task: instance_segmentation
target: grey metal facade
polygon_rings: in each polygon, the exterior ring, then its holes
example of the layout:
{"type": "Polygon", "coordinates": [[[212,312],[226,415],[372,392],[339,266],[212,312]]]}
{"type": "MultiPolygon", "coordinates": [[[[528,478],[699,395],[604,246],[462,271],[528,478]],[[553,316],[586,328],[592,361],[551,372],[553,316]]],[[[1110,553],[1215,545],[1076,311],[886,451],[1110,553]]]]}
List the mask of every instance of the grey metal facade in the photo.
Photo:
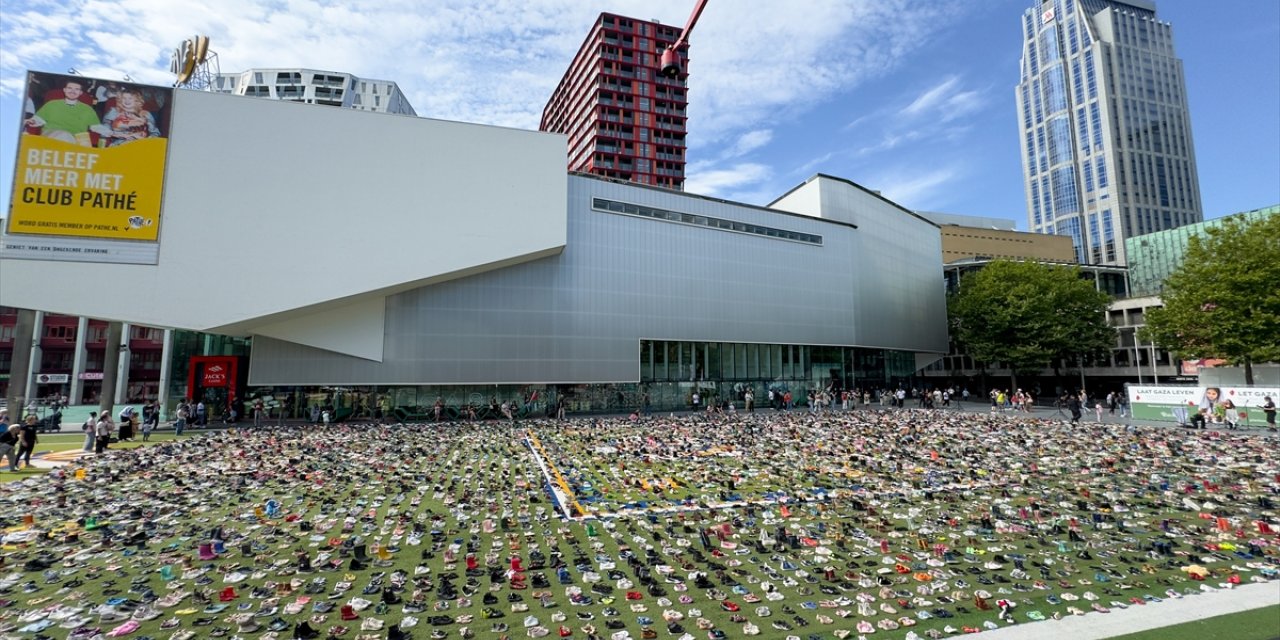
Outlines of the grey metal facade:
{"type": "Polygon", "coordinates": [[[568,242],[562,254],[387,297],[384,361],[374,362],[259,336],[254,339],[250,379],[251,385],[398,385],[638,382],[640,340],[672,340],[853,346],[942,354],[947,346],[938,228],[888,203],[851,224],[580,175],[568,175],[568,242]],[[596,198],[696,216],[690,223],[593,209],[596,198]],[[708,226],[707,217],[718,219],[756,227],[754,233],[708,226]],[[792,232],[807,242],[761,234],[764,229],[792,232]]]}

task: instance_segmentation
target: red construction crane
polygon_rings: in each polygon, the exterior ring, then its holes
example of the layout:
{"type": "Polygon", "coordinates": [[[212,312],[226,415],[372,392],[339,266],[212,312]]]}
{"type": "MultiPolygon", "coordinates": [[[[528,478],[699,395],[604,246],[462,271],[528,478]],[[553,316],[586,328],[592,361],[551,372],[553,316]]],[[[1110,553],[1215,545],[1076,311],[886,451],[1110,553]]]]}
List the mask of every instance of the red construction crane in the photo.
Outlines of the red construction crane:
{"type": "Polygon", "coordinates": [[[669,78],[677,78],[682,71],[679,50],[681,46],[688,46],[688,37],[692,29],[706,5],[706,0],[698,0],[696,5],[677,41],[668,47],[661,55],[661,69],[660,74],[669,78]]]}

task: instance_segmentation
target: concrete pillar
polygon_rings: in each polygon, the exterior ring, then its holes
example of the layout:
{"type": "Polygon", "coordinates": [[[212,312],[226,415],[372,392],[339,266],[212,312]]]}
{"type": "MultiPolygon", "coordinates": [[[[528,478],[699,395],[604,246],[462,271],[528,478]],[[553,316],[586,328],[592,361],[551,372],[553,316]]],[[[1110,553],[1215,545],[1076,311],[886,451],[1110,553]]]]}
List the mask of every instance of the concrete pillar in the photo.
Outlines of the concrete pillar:
{"type": "Polygon", "coordinates": [[[122,323],[115,321],[108,322],[107,339],[104,353],[103,366],[102,393],[100,394],[99,411],[106,411],[108,415],[112,415],[116,399],[115,394],[118,364],[120,359],[120,351],[122,336],[122,323]]]}
{"type": "Polygon", "coordinates": [[[28,361],[27,374],[25,385],[28,404],[39,399],[40,390],[36,382],[36,374],[41,373],[42,355],[41,341],[43,334],[44,311],[36,311],[34,317],[28,361]]]}
{"type": "Polygon", "coordinates": [[[82,315],[78,320],[75,351],[73,358],[73,369],[70,382],[69,403],[74,404],[80,404],[83,394],[84,380],[80,377],[85,373],[87,357],[87,333],[90,320],[82,315]]]}
{"type": "Polygon", "coordinates": [[[160,370],[158,396],[159,410],[163,419],[170,420],[169,409],[170,378],[172,373],[171,356],[173,345],[173,329],[165,329],[164,332],[160,370]]]}
{"type": "Polygon", "coordinates": [[[128,323],[121,323],[121,340],[117,365],[117,372],[114,396],[117,404],[127,404],[127,393],[129,381],[128,375],[131,357],[130,342],[132,325],[128,323]]]}
{"type": "Polygon", "coordinates": [[[28,391],[28,382],[30,378],[30,355],[35,324],[36,311],[18,308],[14,333],[14,343],[12,355],[9,382],[6,398],[10,420],[21,421],[28,391]]]}

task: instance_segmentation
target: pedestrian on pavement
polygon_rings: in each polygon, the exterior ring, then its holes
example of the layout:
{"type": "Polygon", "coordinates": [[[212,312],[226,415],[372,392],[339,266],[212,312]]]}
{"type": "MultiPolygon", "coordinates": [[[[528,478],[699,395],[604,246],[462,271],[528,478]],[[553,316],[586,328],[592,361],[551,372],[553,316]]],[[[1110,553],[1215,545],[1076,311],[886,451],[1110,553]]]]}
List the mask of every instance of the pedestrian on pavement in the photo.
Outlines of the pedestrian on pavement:
{"type": "Polygon", "coordinates": [[[108,448],[113,430],[113,425],[110,418],[109,412],[104,411],[100,413],[98,421],[95,426],[95,453],[99,455],[103,454],[108,448]]]}
{"type": "Polygon", "coordinates": [[[190,417],[190,411],[189,406],[185,401],[179,404],[176,414],[175,426],[175,437],[179,437],[182,435],[185,428],[190,417]]]}
{"type": "Polygon", "coordinates": [[[82,431],[85,437],[83,448],[84,452],[88,453],[93,451],[96,437],[96,432],[97,416],[96,412],[90,412],[89,417],[82,425],[82,431]]]}
{"type": "Polygon", "coordinates": [[[20,437],[19,448],[16,457],[17,461],[23,461],[25,458],[25,467],[31,467],[31,457],[38,439],[38,418],[33,414],[28,414],[20,431],[20,437]]]}
{"type": "Polygon", "coordinates": [[[14,424],[0,431],[0,456],[8,459],[8,472],[18,472],[17,464],[16,451],[19,441],[19,433],[22,425],[14,424]]]}

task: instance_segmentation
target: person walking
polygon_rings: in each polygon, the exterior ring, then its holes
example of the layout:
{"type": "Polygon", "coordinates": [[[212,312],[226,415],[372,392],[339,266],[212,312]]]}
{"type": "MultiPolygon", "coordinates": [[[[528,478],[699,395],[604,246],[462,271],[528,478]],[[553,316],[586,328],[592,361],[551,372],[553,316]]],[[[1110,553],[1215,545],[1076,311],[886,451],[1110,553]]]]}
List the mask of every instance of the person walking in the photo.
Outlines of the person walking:
{"type": "Polygon", "coordinates": [[[8,467],[7,471],[18,473],[16,451],[19,441],[19,434],[22,427],[18,424],[13,424],[0,431],[0,456],[8,459],[8,467]]]}
{"type": "Polygon", "coordinates": [[[19,449],[16,456],[16,460],[20,462],[25,459],[25,467],[29,468],[31,465],[31,457],[38,439],[38,418],[33,413],[26,416],[20,431],[20,436],[19,449]]]}
{"type": "Polygon", "coordinates": [[[145,415],[143,425],[144,441],[149,440],[149,436],[151,432],[158,428],[160,417],[160,405],[156,402],[151,402],[149,405],[151,409],[149,415],[145,415]]]}
{"type": "Polygon", "coordinates": [[[1079,426],[1082,415],[1082,403],[1079,396],[1073,394],[1068,396],[1066,405],[1071,415],[1070,422],[1073,426],[1079,426]]]}
{"type": "Polygon", "coordinates": [[[87,453],[93,452],[96,436],[97,412],[90,412],[89,417],[82,425],[82,431],[85,437],[83,447],[83,451],[87,453]]]}
{"type": "Polygon", "coordinates": [[[95,453],[99,455],[103,454],[108,448],[113,428],[109,413],[104,411],[99,414],[99,419],[95,426],[95,453]]]}
{"type": "Polygon", "coordinates": [[[142,437],[142,441],[146,442],[150,440],[150,437],[155,425],[149,417],[145,417],[140,426],[142,437]]]}
{"type": "Polygon", "coordinates": [[[179,404],[176,414],[176,418],[174,426],[175,430],[175,437],[180,437],[187,425],[187,422],[190,417],[190,412],[188,404],[185,401],[179,404]]]}

